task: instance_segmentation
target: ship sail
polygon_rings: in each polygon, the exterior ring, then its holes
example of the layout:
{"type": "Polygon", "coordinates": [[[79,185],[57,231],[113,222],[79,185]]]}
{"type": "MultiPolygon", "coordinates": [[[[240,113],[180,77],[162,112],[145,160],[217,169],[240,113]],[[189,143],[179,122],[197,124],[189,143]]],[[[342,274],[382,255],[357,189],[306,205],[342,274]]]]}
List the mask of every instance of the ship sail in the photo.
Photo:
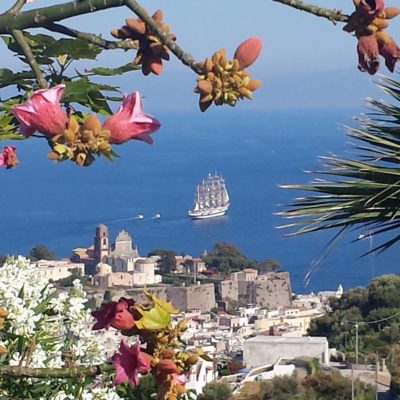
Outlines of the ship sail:
{"type": "Polygon", "coordinates": [[[224,215],[228,209],[230,204],[230,201],[224,178],[216,173],[213,174],[209,173],[207,178],[202,180],[197,186],[195,192],[193,209],[188,212],[189,216],[195,219],[204,218],[209,218],[224,215]]]}

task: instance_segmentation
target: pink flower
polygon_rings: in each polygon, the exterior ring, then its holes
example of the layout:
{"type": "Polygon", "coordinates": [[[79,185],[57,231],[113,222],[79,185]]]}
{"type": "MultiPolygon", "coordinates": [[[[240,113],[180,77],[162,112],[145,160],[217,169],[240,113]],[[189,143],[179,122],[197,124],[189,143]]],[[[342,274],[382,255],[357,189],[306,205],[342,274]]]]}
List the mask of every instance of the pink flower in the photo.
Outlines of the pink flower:
{"type": "Polygon", "coordinates": [[[160,126],[160,122],[153,117],[143,112],[141,98],[139,92],[134,92],[128,96],[125,97],[122,104],[116,113],[109,117],[104,123],[103,128],[110,131],[110,143],[121,144],[131,139],[142,140],[152,145],[153,141],[150,134],[156,131],[160,126]]]}
{"type": "Polygon", "coordinates": [[[372,75],[376,73],[379,67],[379,60],[378,43],[374,35],[370,35],[366,36],[360,36],[358,39],[357,49],[359,60],[358,66],[359,70],[363,72],[367,71],[368,73],[372,75]]]}
{"type": "Polygon", "coordinates": [[[135,304],[133,300],[122,298],[120,298],[118,302],[103,303],[101,309],[102,310],[94,311],[92,312],[92,316],[97,319],[97,321],[92,328],[93,330],[104,329],[108,330],[110,326],[116,329],[125,331],[131,329],[135,326],[135,320],[129,308],[135,304]]]}
{"type": "Polygon", "coordinates": [[[383,44],[379,43],[379,52],[381,56],[385,59],[385,64],[388,69],[392,72],[394,72],[395,65],[400,55],[400,51],[393,38],[389,38],[392,39],[388,42],[383,44]]]}
{"type": "Polygon", "coordinates": [[[15,153],[16,147],[12,146],[5,146],[4,145],[3,150],[0,154],[0,166],[4,166],[8,169],[9,169],[16,166],[18,162],[17,158],[15,153]]]}
{"type": "Polygon", "coordinates": [[[119,348],[119,352],[115,354],[112,358],[112,363],[116,369],[116,373],[114,379],[114,386],[128,381],[131,384],[138,385],[138,373],[146,372],[148,367],[147,364],[140,351],[140,343],[138,340],[136,343],[129,347],[127,343],[122,339],[119,348]]]}
{"type": "Polygon", "coordinates": [[[66,114],[60,106],[59,101],[62,95],[65,85],[61,84],[48,89],[43,89],[35,91],[24,104],[12,105],[11,110],[20,123],[20,130],[25,137],[29,137],[36,131],[43,133],[46,137],[51,137],[62,132],[65,128],[68,119],[66,114]]]}

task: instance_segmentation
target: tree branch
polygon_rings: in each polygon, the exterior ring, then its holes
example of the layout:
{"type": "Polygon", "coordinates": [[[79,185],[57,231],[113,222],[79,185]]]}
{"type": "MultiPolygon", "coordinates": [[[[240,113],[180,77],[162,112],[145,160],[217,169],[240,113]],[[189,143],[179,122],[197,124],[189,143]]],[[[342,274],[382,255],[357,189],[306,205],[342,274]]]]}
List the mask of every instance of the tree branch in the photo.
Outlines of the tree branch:
{"type": "Polygon", "coordinates": [[[332,22],[336,23],[337,22],[348,22],[349,16],[345,14],[341,13],[341,11],[332,9],[325,8],[309,4],[304,3],[299,0],[271,0],[273,1],[290,6],[291,7],[314,15],[320,17],[326,18],[332,22]]]}
{"type": "Polygon", "coordinates": [[[109,41],[104,39],[100,36],[93,34],[79,31],[65,26],[60,24],[49,22],[43,26],[44,28],[54,32],[62,33],[62,34],[80,39],[99,46],[107,50],[112,49],[137,49],[138,47],[136,41],[130,40],[113,41],[109,41]]]}
{"type": "Polygon", "coordinates": [[[159,38],[163,44],[167,46],[174,55],[185,65],[189,66],[195,73],[200,74],[202,73],[202,70],[198,67],[197,63],[189,53],[184,52],[184,50],[177,45],[175,41],[171,40],[166,32],[159,27],[147,12],[144,8],[139,5],[136,0],[125,0],[126,6],[132,10],[159,38]]]}
{"type": "Polygon", "coordinates": [[[23,35],[22,31],[14,29],[10,32],[13,37],[20,47],[24,55],[34,74],[35,74],[36,80],[40,88],[47,88],[47,83],[35,58],[29,45],[25,39],[23,35]]]}
{"type": "Polygon", "coordinates": [[[83,1],[74,1],[67,3],[58,4],[53,6],[45,7],[14,14],[7,13],[0,15],[0,34],[10,33],[11,29],[25,30],[23,29],[42,27],[47,23],[58,21],[72,17],[115,7],[120,7],[124,5],[124,0],[87,0],[83,1]]]}
{"type": "Polygon", "coordinates": [[[26,0],[17,0],[16,3],[5,13],[18,13],[22,7],[23,7],[26,2],[26,0]]]}
{"type": "Polygon", "coordinates": [[[35,368],[4,365],[6,366],[0,366],[0,376],[20,377],[45,378],[68,378],[91,377],[99,375],[103,373],[110,373],[115,371],[113,364],[101,364],[87,367],[50,368],[35,368]]]}

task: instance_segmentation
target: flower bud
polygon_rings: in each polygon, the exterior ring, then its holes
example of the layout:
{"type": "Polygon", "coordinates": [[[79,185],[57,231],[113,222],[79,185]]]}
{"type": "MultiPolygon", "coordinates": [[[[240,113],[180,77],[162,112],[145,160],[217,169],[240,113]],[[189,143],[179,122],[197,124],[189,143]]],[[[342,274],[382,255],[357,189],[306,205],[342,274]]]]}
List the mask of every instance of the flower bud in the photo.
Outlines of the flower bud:
{"type": "Polygon", "coordinates": [[[253,64],[259,55],[261,50],[262,44],[261,39],[257,37],[252,38],[248,39],[240,44],[236,50],[234,55],[234,59],[237,59],[241,68],[244,69],[253,64]]]}

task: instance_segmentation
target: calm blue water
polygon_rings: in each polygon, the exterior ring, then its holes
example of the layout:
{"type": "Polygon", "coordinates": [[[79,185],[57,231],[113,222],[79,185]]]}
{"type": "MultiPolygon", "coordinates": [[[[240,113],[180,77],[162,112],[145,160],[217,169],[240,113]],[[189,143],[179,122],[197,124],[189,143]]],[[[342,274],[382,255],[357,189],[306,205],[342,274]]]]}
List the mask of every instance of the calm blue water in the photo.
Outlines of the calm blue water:
{"type": "Polygon", "coordinates": [[[71,163],[54,164],[46,159],[47,145],[44,141],[34,140],[17,143],[20,166],[14,170],[0,170],[0,202],[1,218],[0,253],[25,253],[37,243],[44,243],[60,257],[69,256],[72,248],[91,244],[96,224],[103,223],[108,226],[112,240],[120,229],[129,230],[142,255],[159,246],[198,255],[219,240],[235,243],[250,259],[277,259],[291,274],[294,291],[334,289],[341,283],[347,288],[367,283],[374,275],[399,271],[394,249],[381,256],[358,258],[373,244],[371,239],[350,245],[351,237],[345,238],[330,257],[318,268],[306,290],[303,279],[311,263],[331,237],[330,233],[321,233],[295,238],[283,238],[283,231],[274,228],[286,221],[272,214],[281,210],[295,196],[295,192],[277,188],[281,183],[306,183],[310,178],[303,170],[322,168],[316,156],[342,152],[351,149],[341,125],[353,123],[350,118],[356,111],[335,110],[323,111],[247,112],[229,109],[194,114],[180,113],[156,116],[163,122],[162,130],[153,135],[156,143],[152,146],[136,141],[115,149],[122,157],[112,163],[104,159],[98,160],[89,168],[80,168],[71,163]],[[225,176],[231,199],[231,206],[227,216],[215,220],[192,221],[185,215],[192,204],[195,185],[210,171],[218,171],[225,176]],[[149,217],[160,212],[162,219],[155,221],[149,217]],[[133,218],[140,213],[148,217],[140,221],[133,218]]]}

